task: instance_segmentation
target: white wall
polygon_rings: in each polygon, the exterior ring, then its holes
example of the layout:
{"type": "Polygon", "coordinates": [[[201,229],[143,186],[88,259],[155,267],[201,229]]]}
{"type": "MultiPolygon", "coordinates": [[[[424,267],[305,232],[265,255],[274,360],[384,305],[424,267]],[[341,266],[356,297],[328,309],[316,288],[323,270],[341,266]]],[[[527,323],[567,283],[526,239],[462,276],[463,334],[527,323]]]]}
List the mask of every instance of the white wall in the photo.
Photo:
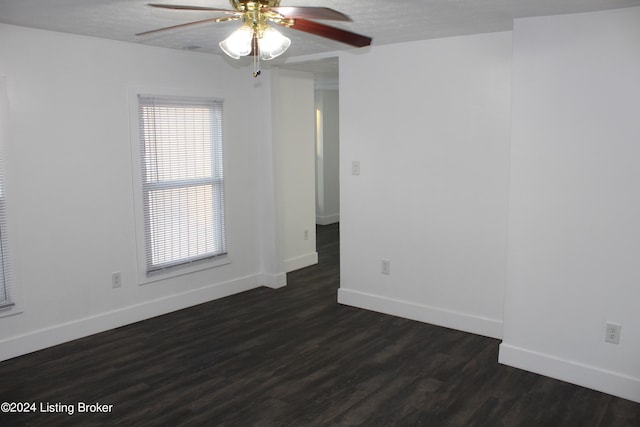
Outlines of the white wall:
{"type": "Polygon", "coordinates": [[[316,137],[316,224],[325,225],[339,222],[340,203],[339,192],[339,90],[322,89],[315,92],[316,111],[319,116],[319,133],[316,137]]]}
{"type": "Polygon", "coordinates": [[[305,72],[282,69],[273,69],[272,74],[272,128],[275,172],[277,215],[279,234],[282,244],[282,256],[285,272],[291,271],[317,263],[315,230],[315,137],[314,92],[313,74],[305,72]]]}
{"type": "Polygon", "coordinates": [[[506,233],[509,145],[511,34],[506,32],[376,47],[366,54],[344,54],[340,56],[341,262],[341,283],[339,302],[494,337],[501,337],[506,261],[506,233]],[[391,275],[381,275],[381,259],[391,260],[391,275]],[[351,176],[351,161],[360,161],[361,175],[351,176]]]}
{"type": "Polygon", "coordinates": [[[640,7],[612,11],[516,20],[514,29],[513,108],[508,270],[504,320],[504,341],[500,349],[500,362],[572,382],[640,402],[640,74],[640,7]],[[620,344],[616,345],[604,342],[606,320],[622,324],[620,344]]]}
{"type": "MultiPolygon", "coordinates": [[[[503,339],[499,361],[640,402],[640,330],[639,299],[640,203],[638,158],[640,79],[640,8],[604,12],[517,20],[514,29],[513,117],[510,121],[512,33],[486,34],[370,48],[369,52],[345,53],[340,57],[341,279],[339,302],[503,339]],[[604,321],[612,321],[623,325],[620,345],[604,344],[604,321]],[[380,260],[391,260],[391,275],[380,275],[380,260]],[[351,160],[361,161],[361,176],[351,176],[351,160]],[[510,217],[507,261],[507,213],[510,217]],[[509,127],[513,146],[509,157],[509,127]]],[[[11,140],[4,154],[13,268],[19,292],[19,314],[0,318],[0,360],[264,284],[276,287],[285,284],[284,271],[313,261],[315,254],[313,183],[313,157],[298,137],[284,125],[310,119],[301,114],[299,93],[313,93],[312,77],[303,73],[265,69],[260,80],[230,67],[217,57],[0,25],[0,75],[6,76],[11,107],[11,140]],[[137,286],[127,91],[133,86],[224,96],[229,239],[232,264],[144,286],[137,286]],[[111,289],[111,272],[123,271],[123,288],[111,289]]]]}
{"type": "MultiPolygon", "coordinates": [[[[262,239],[269,226],[262,223],[263,173],[260,142],[246,125],[254,94],[250,73],[232,69],[217,57],[17,27],[0,25],[0,75],[6,75],[11,111],[11,142],[5,151],[6,183],[12,264],[17,285],[21,293],[20,314],[0,318],[0,360],[72,339],[261,285],[265,254],[260,249],[270,246],[262,239]],[[225,101],[226,201],[230,265],[141,286],[137,284],[131,152],[129,124],[128,90],[133,87],[224,97],[225,101]],[[115,271],[122,271],[122,288],[111,288],[111,273],[115,271]]],[[[269,119],[258,116],[252,123],[256,128],[264,127],[269,119]]]]}

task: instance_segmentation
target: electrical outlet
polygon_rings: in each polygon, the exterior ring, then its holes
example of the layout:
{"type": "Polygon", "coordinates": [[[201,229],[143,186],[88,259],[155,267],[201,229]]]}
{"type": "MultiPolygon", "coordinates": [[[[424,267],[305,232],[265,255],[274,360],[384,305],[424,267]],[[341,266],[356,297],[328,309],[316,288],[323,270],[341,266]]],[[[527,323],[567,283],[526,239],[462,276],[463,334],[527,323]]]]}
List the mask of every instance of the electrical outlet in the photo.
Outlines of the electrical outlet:
{"type": "Polygon", "coordinates": [[[381,273],[387,275],[391,274],[390,273],[390,260],[382,260],[381,263],[381,273]]]}
{"type": "Polygon", "coordinates": [[[112,274],[112,286],[113,288],[117,288],[121,287],[121,272],[115,272],[113,273],[112,274]]]}
{"type": "Polygon", "coordinates": [[[351,164],[351,174],[355,176],[360,175],[360,162],[358,161],[352,161],[351,164]]]}
{"type": "Polygon", "coordinates": [[[619,324],[607,322],[605,328],[605,341],[611,343],[615,344],[619,344],[621,331],[621,325],[619,324]]]}
{"type": "Polygon", "coordinates": [[[304,230],[304,240],[309,240],[309,230],[304,230]]]}

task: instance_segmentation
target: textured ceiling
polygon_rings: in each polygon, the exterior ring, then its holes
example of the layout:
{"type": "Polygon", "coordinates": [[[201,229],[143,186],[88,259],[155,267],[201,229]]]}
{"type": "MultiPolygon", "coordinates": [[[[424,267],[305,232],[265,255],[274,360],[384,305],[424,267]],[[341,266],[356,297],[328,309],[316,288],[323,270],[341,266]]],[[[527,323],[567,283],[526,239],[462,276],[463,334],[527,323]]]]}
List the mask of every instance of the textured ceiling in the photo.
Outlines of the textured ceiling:
{"type": "MultiPolygon", "coordinates": [[[[402,0],[282,0],[282,6],[325,6],[344,12],[353,19],[353,23],[325,23],[373,37],[373,46],[413,40],[511,30],[513,18],[592,11],[636,6],[640,6],[640,0],[402,0]]],[[[190,49],[207,53],[222,54],[216,44],[239,26],[237,22],[203,24],[139,37],[134,34],[144,31],[219,16],[215,13],[205,12],[161,10],[146,6],[147,0],[0,0],[0,22],[10,24],[178,49],[190,49]]],[[[308,55],[351,48],[343,44],[289,29],[282,29],[292,40],[292,46],[282,58],[308,55]]],[[[154,0],[159,3],[184,4],[230,9],[228,0],[154,0]]]]}

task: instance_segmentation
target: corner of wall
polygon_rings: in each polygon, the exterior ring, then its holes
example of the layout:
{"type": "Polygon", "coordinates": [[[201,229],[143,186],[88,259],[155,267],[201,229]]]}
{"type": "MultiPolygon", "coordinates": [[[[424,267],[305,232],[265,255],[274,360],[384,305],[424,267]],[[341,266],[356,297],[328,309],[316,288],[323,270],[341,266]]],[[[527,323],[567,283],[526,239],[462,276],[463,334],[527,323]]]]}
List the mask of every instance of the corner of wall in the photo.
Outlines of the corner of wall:
{"type": "Polygon", "coordinates": [[[602,391],[609,394],[640,403],[640,379],[627,376],[621,374],[550,355],[511,345],[503,342],[499,348],[499,363],[539,374],[588,388],[602,391]]]}
{"type": "Polygon", "coordinates": [[[467,332],[498,339],[502,339],[502,321],[468,314],[412,302],[346,289],[341,287],[338,291],[338,302],[343,304],[391,315],[467,332]]]}
{"type": "Polygon", "coordinates": [[[286,273],[276,273],[278,274],[262,273],[262,286],[267,287],[273,289],[278,289],[287,286],[287,280],[286,273]]]}

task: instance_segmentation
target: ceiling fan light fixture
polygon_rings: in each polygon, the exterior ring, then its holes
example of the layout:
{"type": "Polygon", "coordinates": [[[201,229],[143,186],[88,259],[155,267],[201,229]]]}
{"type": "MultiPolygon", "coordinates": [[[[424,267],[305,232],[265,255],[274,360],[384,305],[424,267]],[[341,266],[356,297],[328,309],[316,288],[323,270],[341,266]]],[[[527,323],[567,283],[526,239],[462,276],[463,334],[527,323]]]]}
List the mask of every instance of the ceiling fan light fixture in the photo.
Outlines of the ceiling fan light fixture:
{"type": "Polygon", "coordinates": [[[289,47],[291,43],[290,39],[271,27],[267,27],[262,33],[262,37],[258,38],[258,48],[261,60],[271,60],[283,54],[289,47]]]}
{"type": "Polygon", "coordinates": [[[243,25],[219,44],[222,51],[231,58],[236,59],[249,55],[253,56],[254,68],[254,77],[260,75],[259,64],[261,60],[271,60],[283,54],[291,45],[290,39],[268,25],[272,24],[322,37],[356,47],[370,46],[372,38],[318,22],[314,20],[332,20],[344,22],[352,22],[347,15],[327,7],[304,6],[280,7],[280,0],[230,0],[233,9],[222,9],[215,7],[149,3],[151,7],[164,9],[209,12],[215,12],[224,16],[210,18],[137,33],[136,36],[144,36],[158,32],[208,23],[217,22],[241,21],[243,25]]]}
{"type": "Polygon", "coordinates": [[[252,50],[252,46],[253,32],[252,28],[247,25],[242,25],[241,27],[234,31],[231,35],[221,42],[219,44],[220,48],[229,56],[235,59],[239,59],[242,56],[246,56],[250,54],[252,50]]]}

